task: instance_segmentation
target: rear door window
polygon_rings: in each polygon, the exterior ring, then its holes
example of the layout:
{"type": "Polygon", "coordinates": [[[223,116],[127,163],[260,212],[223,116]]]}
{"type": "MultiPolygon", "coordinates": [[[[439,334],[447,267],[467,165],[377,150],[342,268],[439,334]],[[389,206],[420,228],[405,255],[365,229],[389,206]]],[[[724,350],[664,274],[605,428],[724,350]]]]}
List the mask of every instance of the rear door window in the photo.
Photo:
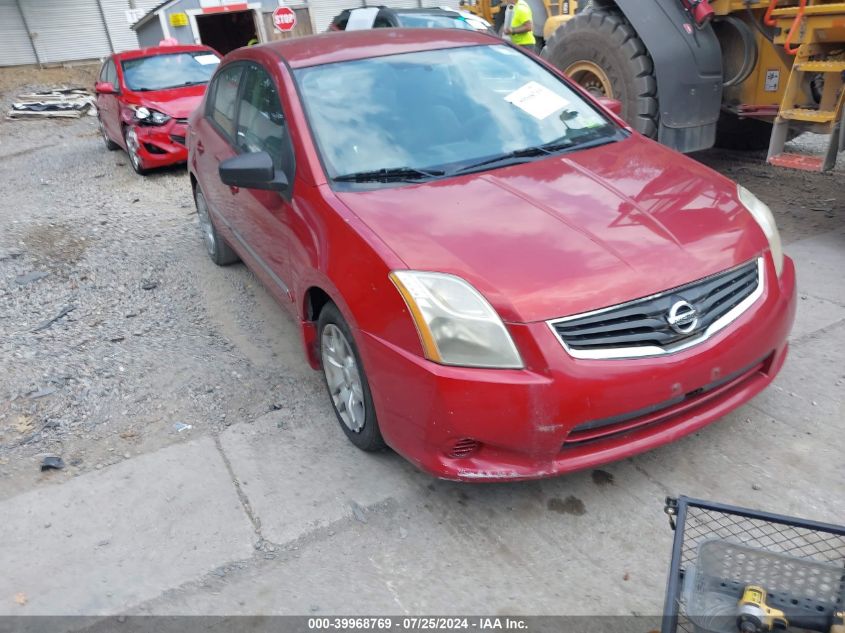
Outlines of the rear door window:
{"type": "Polygon", "coordinates": [[[225,136],[234,142],[236,124],[235,120],[238,102],[238,92],[243,66],[235,65],[221,70],[215,78],[212,86],[208,114],[210,118],[225,136]]]}

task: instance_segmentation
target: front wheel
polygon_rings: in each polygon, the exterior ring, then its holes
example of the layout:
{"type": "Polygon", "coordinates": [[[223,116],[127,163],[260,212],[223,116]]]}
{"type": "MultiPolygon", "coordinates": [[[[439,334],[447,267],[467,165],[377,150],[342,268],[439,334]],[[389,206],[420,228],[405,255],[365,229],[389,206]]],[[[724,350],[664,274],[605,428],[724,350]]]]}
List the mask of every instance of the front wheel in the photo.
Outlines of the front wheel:
{"type": "Polygon", "coordinates": [[[139,153],[140,143],[137,136],[137,132],[134,126],[127,126],[124,130],[124,139],[126,148],[133,170],[140,175],[144,175],[149,171],[143,166],[143,161],[139,153]]]}
{"type": "Polygon", "coordinates": [[[334,304],[328,303],[321,311],[318,320],[318,339],[320,343],[320,355],[325,381],[334,411],[339,423],[349,440],[359,448],[366,451],[377,451],[385,448],[385,443],[381,435],[367,378],[349,327],[334,304]]]}

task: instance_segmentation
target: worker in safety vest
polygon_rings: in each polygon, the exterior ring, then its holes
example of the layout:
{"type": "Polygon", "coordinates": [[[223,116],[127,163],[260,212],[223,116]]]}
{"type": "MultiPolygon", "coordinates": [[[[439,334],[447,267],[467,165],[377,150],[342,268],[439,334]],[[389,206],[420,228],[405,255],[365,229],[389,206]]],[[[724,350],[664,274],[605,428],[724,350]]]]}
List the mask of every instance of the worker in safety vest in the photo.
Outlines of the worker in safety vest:
{"type": "Polygon", "coordinates": [[[507,10],[511,15],[510,23],[506,20],[504,31],[505,35],[510,36],[512,43],[525,47],[531,50],[535,50],[536,41],[533,32],[533,18],[530,6],[523,0],[503,0],[507,10]]]}

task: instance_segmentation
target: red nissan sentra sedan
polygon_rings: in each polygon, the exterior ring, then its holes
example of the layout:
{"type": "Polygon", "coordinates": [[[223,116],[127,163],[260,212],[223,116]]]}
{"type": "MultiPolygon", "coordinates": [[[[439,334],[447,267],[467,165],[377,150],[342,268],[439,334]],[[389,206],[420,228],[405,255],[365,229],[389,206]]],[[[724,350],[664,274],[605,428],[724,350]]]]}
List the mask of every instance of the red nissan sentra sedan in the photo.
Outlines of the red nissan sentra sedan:
{"type": "Polygon", "coordinates": [[[385,29],[314,36],[236,51],[224,59],[189,127],[189,168],[205,245],[216,264],[244,260],[300,325],[307,360],[322,370],[340,426],[355,445],[367,451],[389,446],[425,470],[448,479],[495,481],[547,477],[624,458],[691,434],[743,404],[768,385],[783,365],[795,309],[795,266],[783,253],[772,213],[752,193],[698,163],[639,135],[546,64],[496,39],[467,31],[385,29]]]}
{"type": "Polygon", "coordinates": [[[208,82],[219,62],[219,54],[206,46],[187,45],[157,47],[122,52],[111,56],[105,61],[95,86],[99,125],[107,150],[122,148],[127,151],[133,169],[141,175],[153,168],[185,162],[188,158],[185,144],[187,117],[200,103],[208,82]]]}

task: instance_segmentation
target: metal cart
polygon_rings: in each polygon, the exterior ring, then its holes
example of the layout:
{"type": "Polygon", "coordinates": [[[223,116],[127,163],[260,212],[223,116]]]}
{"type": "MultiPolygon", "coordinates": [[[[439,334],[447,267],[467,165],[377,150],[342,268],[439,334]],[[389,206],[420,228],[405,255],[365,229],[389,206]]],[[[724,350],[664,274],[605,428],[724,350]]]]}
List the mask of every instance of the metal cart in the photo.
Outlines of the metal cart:
{"type": "Polygon", "coordinates": [[[712,539],[720,539],[761,550],[845,567],[845,527],[688,498],[682,496],[678,498],[667,498],[665,509],[675,533],[661,629],[661,633],[694,632],[694,627],[686,616],[682,592],[684,575],[694,562],[699,544],[712,539]]]}

